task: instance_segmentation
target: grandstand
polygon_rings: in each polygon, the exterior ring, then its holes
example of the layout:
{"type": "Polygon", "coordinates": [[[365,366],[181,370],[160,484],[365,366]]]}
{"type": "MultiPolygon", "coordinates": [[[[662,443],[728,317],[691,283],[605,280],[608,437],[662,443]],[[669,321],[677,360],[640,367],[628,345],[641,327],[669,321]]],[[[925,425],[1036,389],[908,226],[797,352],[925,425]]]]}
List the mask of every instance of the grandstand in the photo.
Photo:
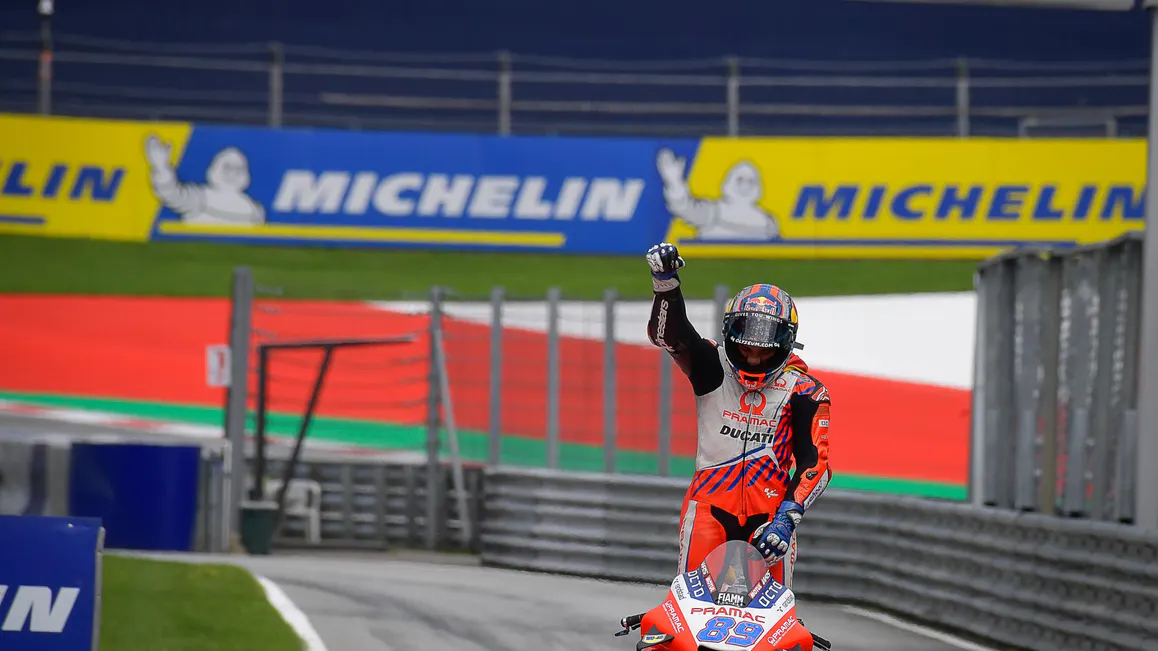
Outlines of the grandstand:
{"type": "MultiPolygon", "coordinates": [[[[364,3],[348,0],[242,3],[208,0],[194,6],[118,0],[64,5],[53,18],[53,114],[245,124],[515,133],[695,136],[707,134],[804,135],[1138,136],[1145,133],[1148,80],[1148,28],[1142,12],[1099,12],[814,0],[768,3],[679,3],[639,0],[630,7],[604,0],[577,5],[516,0],[480,5],[464,1],[364,3]]],[[[42,33],[33,1],[0,7],[0,111],[37,112],[37,68],[42,33]]]]}

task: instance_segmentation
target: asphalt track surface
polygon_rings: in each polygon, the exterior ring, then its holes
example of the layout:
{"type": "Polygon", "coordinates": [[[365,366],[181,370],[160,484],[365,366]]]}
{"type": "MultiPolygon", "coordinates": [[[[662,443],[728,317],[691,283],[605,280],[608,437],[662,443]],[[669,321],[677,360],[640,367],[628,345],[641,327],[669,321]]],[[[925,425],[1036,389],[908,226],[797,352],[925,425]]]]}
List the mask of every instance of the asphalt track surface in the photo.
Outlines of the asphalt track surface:
{"type": "MultiPolygon", "coordinates": [[[[659,604],[667,588],[481,567],[473,556],[397,553],[283,552],[269,557],[169,555],[148,556],[235,563],[275,581],[308,617],[329,651],[461,651],[584,650],[633,651],[639,634],[614,638],[620,618],[659,604]]],[[[811,628],[834,643],[834,651],[958,651],[956,646],[846,611],[842,606],[803,602],[797,612],[811,628]]]]}

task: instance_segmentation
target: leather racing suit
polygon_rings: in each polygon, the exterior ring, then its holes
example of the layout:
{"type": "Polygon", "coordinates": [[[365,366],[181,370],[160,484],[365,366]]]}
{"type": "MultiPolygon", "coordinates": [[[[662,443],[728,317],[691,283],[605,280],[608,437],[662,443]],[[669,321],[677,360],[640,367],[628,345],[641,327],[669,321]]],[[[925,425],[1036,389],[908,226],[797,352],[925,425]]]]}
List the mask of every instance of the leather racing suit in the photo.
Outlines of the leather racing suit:
{"type": "MultiPolygon", "coordinates": [[[[793,353],[783,370],[758,391],[747,391],[738,381],[722,344],[700,336],[688,319],[680,287],[663,291],[655,290],[647,334],[653,344],[667,350],[690,381],[695,395],[698,422],[696,468],[682,505],[679,530],[679,572],[692,571],[718,545],[729,540],[749,540],[756,528],[768,521],[786,497],[808,509],[825,490],[830,480],[828,432],[831,400],[825,386],[809,373],[807,364],[793,353]],[[788,474],[794,460],[795,471],[788,474]]],[[[792,588],[792,568],[796,559],[796,539],[794,531],[788,553],[771,568],[774,579],[792,588]]]]}

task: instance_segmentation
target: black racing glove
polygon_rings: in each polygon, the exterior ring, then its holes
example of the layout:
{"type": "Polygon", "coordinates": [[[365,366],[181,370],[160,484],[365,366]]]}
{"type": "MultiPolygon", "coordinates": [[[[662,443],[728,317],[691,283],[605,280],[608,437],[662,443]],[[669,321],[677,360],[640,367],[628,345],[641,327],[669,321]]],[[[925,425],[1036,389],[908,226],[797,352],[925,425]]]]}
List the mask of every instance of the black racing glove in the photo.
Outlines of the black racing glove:
{"type": "Polygon", "coordinates": [[[678,271],[685,266],[685,262],[679,254],[677,247],[673,244],[664,242],[650,247],[646,255],[650,267],[653,280],[653,289],[657,292],[669,291],[678,287],[679,283],[678,271]]]}

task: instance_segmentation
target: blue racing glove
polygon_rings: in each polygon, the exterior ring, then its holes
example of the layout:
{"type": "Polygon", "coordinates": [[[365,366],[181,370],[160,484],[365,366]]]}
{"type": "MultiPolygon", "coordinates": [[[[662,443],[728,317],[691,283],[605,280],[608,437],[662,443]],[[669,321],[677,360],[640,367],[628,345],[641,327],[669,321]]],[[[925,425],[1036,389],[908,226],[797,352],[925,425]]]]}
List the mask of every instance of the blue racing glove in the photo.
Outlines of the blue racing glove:
{"type": "Polygon", "coordinates": [[[770,565],[774,564],[783,558],[789,550],[793,534],[803,514],[803,506],[791,500],[784,500],[773,519],[757,528],[751,538],[752,543],[770,565]]]}
{"type": "Polygon", "coordinates": [[[658,292],[669,291],[679,286],[679,281],[677,273],[685,264],[675,245],[666,242],[649,247],[646,256],[653,279],[653,288],[658,292]]]}

